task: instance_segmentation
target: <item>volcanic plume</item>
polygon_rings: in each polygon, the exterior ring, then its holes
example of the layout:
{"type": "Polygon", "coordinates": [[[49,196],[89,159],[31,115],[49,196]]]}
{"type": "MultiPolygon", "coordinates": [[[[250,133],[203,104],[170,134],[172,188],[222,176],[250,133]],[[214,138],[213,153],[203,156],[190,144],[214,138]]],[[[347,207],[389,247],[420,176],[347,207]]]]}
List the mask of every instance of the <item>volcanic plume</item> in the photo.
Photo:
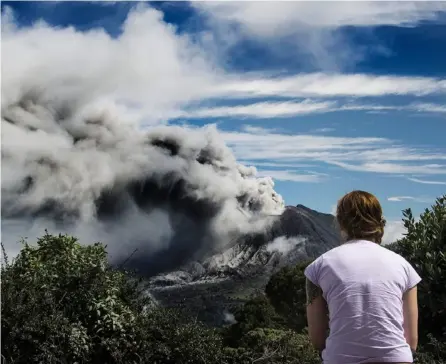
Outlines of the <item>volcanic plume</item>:
{"type": "Polygon", "coordinates": [[[22,237],[28,237],[31,242],[47,229],[51,233],[68,233],[78,237],[82,243],[104,242],[113,261],[118,262],[132,254],[131,264],[149,275],[176,268],[187,262],[221,250],[240,236],[264,231],[283,210],[283,199],[275,192],[271,178],[255,178],[255,168],[239,165],[215,126],[197,127],[169,126],[169,115],[174,114],[192,102],[208,97],[213,86],[222,74],[198,44],[163,21],[163,14],[147,6],[138,6],[129,13],[118,36],[112,36],[99,28],[81,32],[70,27],[55,28],[41,22],[22,28],[16,28],[13,14],[6,8],[2,14],[2,147],[1,201],[2,223],[2,240],[12,256],[20,248],[15,243],[22,237]]]}
{"type": "Polygon", "coordinates": [[[239,165],[220,137],[215,127],[187,128],[176,126],[157,126],[144,131],[121,122],[111,109],[90,107],[69,109],[70,100],[40,100],[38,92],[24,94],[17,102],[4,106],[2,116],[2,224],[3,240],[9,243],[20,236],[34,237],[47,228],[52,232],[69,232],[88,242],[98,240],[107,243],[113,257],[120,259],[137,249],[133,262],[137,262],[139,268],[151,273],[173,268],[202,254],[218,249],[239,235],[261,231],[273,220],[267,215],[280,213],[283,206],[282,198],[274,192],[271,178],[255,178],[255,169],[239,165]]]}

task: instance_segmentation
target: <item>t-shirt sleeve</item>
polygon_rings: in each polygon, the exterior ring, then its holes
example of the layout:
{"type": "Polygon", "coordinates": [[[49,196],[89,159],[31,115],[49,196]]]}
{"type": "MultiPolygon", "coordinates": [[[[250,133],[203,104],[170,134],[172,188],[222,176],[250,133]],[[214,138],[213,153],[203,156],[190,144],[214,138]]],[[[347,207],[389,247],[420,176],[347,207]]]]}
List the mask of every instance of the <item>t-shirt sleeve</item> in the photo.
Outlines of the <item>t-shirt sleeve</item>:
{"type": "Polygon", "coordinates": [[[406,291],[414,287],[421,281],[421,277],[419,275],[410,263],[406,261],[407,281],[406,287],[406,291]]]}
{"type": "Polygon", "coordinates": [[[309,265],[307,267],[304,272],[305,277],[308,279],[314,284],[318,286],[320,286],[319,282],[321,259],[321,257],[319,257],[309,265]]]}

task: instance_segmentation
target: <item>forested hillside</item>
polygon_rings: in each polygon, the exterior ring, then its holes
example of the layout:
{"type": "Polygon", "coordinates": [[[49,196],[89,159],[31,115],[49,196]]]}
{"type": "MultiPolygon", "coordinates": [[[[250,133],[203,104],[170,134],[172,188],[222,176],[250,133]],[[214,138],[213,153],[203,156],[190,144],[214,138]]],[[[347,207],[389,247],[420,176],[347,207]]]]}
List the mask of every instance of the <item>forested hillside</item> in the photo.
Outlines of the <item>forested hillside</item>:
{"type": "MultiPolygon", "coordinates": [[[[221,363],[285,363],[305,364],[320,363],[319,355],[311,348],[306,332],[304,279],[303,272],[308,262],[285,268],[272,276],[263,294],[253,298],[234,314],[234,323],[221,329],[210,328],[191,317],[183,317],[174,310],[157,306],[141,287],[140,282],[123,269],[114,269],[108,263],[105,246],[100,243],[84,247],[73,237],[62,235],[56,236],[46,235],[41,238],[35,247],[23,241],[23,247],[17,258],[10,262],[4,251],[1,280],[1,340],[2,357],[7,364],[60,363],[127,363],[181,363],[214,364],[221,363]]],[[[415,362],[422,364],[446,363],[446,209],[446,196],[442,196],[415,221],[410,210],[404,211],[404,223],[407,230],[407,236],[387,247],[402,255],[413,265],[423,279],[419,286],[420,330],[420,346],[415,362]]]]}

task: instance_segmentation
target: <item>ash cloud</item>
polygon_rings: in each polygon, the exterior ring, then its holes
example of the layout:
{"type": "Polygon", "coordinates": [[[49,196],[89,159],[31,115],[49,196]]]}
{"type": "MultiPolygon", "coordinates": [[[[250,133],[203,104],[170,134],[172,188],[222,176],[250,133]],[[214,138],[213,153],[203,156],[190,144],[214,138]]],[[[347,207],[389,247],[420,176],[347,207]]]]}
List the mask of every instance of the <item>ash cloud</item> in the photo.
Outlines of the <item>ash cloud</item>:
{"type": "Polygon", "coordinates": [[[177,268],[186,263],[225,248],[234,240],[247,234],[263,232],[274,222],[273,214],[281,214],[284,205],[281,196],[275,192],[271,178],[256,178],[254,168],[239,165],[214,125],[198,128],[167,125],[169,116],[192,102],[206,98],[221,73],[215,68],[207,55],[185,35],[178,35],[174,28],[163,22],[162,13],[146,6],[137,6],[128,16],[118,37],[112,38],[100,29],[82,32],[69,28],[53,28],[41,22],[27,28],[18,28],[14,22],[14,15],[8,9],[2,13],[2,93],[1,97],[2,159],[1,190],[2,238],[11,256],[20,249],[16,242],[22,237],[28,237],[30,242],[43,235],[45,228],[51,233],[67,233],[78,237],[82,243],[104,242],[113,262],[120,262],[136,250],[127,265],[149,275],[177,268]]]}
{"type": "Polygon", "coordinates": [[[239,165],[213,126],[197,129],[168,126],[151,127],[147,132],[119,123],[119,117],[106,112],[100,113],[88,108],[67,112],[57,102],[42,103],[37,98],[21,100],[4,108],[2,119],[2,240],[9,244],[20,236],[38,237],[46,227],[52,232],[66,232],[79,236],[82,241],[104,241],[114,259],[121,259],[138,248],[131,262],[146,274],[152,274],[177,267],[204,254],[220,249],[237,236],[257,232],[269,226],[273,219],[267,215],[281,211],[283,204],[281,197],[274,192],[271,179],[254,177],[255,170],[239,165]]]}

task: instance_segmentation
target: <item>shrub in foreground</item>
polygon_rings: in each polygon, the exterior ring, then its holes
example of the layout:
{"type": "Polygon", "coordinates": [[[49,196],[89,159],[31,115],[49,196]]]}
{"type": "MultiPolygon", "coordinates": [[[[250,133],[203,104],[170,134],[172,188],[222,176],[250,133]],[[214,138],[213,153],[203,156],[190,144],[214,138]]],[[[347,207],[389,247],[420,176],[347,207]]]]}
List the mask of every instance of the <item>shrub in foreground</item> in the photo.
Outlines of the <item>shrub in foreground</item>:
{"type": "Polygon", "coordinates": [[[63,235],[55,236],[47,234],[37,241],[37,246],[30,246],[25,242],[17,258],[11,263],[2,265],[1,301],[2,305],[2,354],[8,363],[14,364],[23,363],[130,363],[220,363],[221,339],[214,332],[198,324],[183,321],[171,311],[150,308],[151,301],[140,293],[137,281],[129,278],[125,272],[112,269],[108,264],[105,247],[99,243],[87,246],[79,244],[75,238],[63,235]]]}
{"type": "Polygon", "coordinates": [[[305,279],[304,270],[312,261],[307,261],[298,264],[293,267],[285,267],[273,275],[270,279],[265,289],[265,292],[269,300],[277,312],[285,318],[289,327],[300,332],[307,326],[306,317],[306,304],[305,279]]]}
{"type": "Polygon", "coordinates": [[[404,238],[389,246],[389,248],[400,254],[411,263],[422,278],[418,287],[420,342],[423,343],[429,334],[446,341],[446,234],[446,195],[437,199],[434,205],[422,213],[418,221],[415,220],[410,209],[403,211],[404,217],[403,221],[407,232],[404,238]]]}
{"type": "Polygon", "coordinates": [[[226,353],[229,354],[227,361],[232,364],[249,364],[253,363],[282,364],[320,364],[320,359],[318,354],[312,347],[307,334],[298,334],[294,331],[283,329],[258,328],[245,334],[237,348],[226,349],[226,353]]]}

